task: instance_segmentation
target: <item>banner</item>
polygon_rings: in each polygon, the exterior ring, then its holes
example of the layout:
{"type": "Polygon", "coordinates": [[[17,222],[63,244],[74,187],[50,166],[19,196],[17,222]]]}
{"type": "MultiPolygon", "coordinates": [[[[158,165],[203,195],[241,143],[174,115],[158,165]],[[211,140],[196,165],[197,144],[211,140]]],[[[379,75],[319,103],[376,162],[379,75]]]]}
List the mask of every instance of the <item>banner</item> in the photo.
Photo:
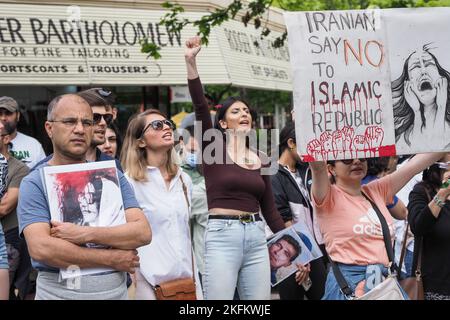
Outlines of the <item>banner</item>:
{"type": "Polygon", "coordinates": [[[285,19],[288,29],[290,54],[294,77],[294,104],[298,148],[303,161],[377,157],[431,151],[441,151],[449,148],[450,103],[446,104],[448,88],[448,72],[441,69],[431,51],[435,48],[429,42],[439,41],[442,50],[450,49],[450,40],[435,30],[449,30],[450,10],[441,8],[413,10],[407,9],[310,12],[285,13],[285,19]],[[431,120],[425,126],[426,114],[431,120]],[[430,60],[434,66],[424,67],[430,60]],[[414,60],[421,69],[413,67],[414,60]]]}

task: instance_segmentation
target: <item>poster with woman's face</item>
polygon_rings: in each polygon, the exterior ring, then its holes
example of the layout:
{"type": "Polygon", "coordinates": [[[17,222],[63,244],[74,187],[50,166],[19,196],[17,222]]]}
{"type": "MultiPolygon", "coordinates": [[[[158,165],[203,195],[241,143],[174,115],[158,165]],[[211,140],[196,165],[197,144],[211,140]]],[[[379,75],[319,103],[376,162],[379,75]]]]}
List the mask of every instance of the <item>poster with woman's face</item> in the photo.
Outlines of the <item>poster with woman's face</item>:
{"type": "Polygon", "coordinates": [[[422,152],[450,150],[450,38],[447,33],[450,28],[450,8],[421,8],[419,9],[406,9],[384,10],[383,14],[387,31],[392,86],[394,122],[397,154],[410,154],[422,152]]]}
{"type": "Polygon", "coordinates": [[[121,197],[117,197],[120,192],[120,188],[114,161],[110,161],[71,165],[45,167],[44,172],[51,214],[53,220],[73,223],[78,225],[95,227],[102,226],[110,226],[125,223],[125,214],[121,197]]]}
{"type": "MultiPolygon", "coordinates": [[[[54,166],[44,167],[44,181],[52,220],[76,224],[81,226],[98,227],[114,226],[126,223],[125,215],[115,161],[104,161],[70,165],[54,166]]],[[[111,270],[104,268],[90,268],[81,270],[81,275],[94,274],[111,270]]],[[[64,269],[61,269],[61,274],[64,279],[72,277],[73,274],[64,269]]],[[[84,246],[95,248],[104,247],[99,245],[89,243],[84,246]]]]}

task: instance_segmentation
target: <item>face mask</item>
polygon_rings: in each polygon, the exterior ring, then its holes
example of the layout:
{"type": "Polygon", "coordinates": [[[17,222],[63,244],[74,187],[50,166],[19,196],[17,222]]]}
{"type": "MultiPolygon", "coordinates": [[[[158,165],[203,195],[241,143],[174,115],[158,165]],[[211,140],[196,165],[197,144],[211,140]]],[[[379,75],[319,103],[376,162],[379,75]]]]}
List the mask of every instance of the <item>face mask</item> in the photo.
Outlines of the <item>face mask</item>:
{"type": "Polygon", "coordinates": [[[187,165],[188,165],[192,168],[195,168],[197,164],[197,157],[196,153],[187,152],[185,157],[185,161],[187,165]]]}

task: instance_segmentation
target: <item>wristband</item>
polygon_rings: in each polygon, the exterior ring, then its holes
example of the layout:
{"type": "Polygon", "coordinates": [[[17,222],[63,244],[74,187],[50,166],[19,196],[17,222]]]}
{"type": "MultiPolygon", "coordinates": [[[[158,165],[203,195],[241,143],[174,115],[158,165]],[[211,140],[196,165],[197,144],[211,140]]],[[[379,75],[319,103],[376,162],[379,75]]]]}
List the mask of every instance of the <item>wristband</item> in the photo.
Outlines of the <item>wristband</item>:
{"type": "Polygon", "coordinates": [[[438,196],[439,195],[435,195],[433,199],[433,202],[438,206],[441,208],[443,208],[445,204],[445,201],[441,200],[438,196]]]}

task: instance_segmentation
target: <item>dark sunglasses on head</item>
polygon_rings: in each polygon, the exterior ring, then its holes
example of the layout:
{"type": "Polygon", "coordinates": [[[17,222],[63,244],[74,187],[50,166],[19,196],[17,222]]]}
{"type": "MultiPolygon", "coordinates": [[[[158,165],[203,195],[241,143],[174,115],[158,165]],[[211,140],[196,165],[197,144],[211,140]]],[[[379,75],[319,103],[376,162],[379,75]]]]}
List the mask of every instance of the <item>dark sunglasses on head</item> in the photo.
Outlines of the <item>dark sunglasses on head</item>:
{"type": "Polygon", "coordinates": [[[97,89],[96,92],[100,95],[104,97],[107,97],[111,95],[112,93],[111,91],[103,88],[99,88],[101,89],[97,89]]]}
{"type": "MultiPolygon", "coordinates": [[[[346,165],[350,165],[352,164],[354,160],[358,160],[357,159],[344,159],[342,160],[338,160],[340,161],[346,165]]],[[[368,160],[364,158],[360,158],[358,159],[361,163],[362,161],[362,163],[367,161],[368,160]]]]}
{"type": "Polygon", "coordinates": [[[146,126],[142,132],[141,136],[143,136],[147,129],[151,126],[153,130],[159,131],[163,129],[164,127],[164,125],[166,125],[172,130],[176,129],[175,128],[175,124],[170,120],[166,119],[162,120],[155,120],[151,122],[146,126]]]}
{"type": "Polygon", "coordinates": [[[93,118],[94,124],[98,124],[100,123],[102,118],[104,119],[107,125],[108,125],[112,122],[113,118],[113,115],[111,114],[105,114],[93,113],[93,118]]]}

